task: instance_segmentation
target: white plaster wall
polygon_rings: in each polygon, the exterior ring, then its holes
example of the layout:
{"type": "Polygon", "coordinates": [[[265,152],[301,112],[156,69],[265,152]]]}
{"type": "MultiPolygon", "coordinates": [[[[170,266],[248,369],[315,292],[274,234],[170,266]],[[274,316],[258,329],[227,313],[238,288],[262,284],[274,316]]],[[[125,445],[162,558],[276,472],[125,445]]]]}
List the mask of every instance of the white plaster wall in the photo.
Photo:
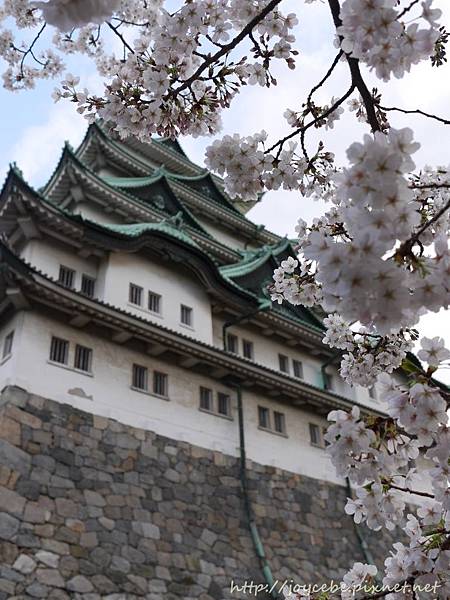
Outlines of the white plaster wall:
{"type": "MultiPolygon", "coordinates": [[[[289,357],[290,375],[293,376],[292,359],[302,361],[304,381],[318,387],[323,387],[321,369],[323,362],[319,360],[305,351],[303,352],[294,347],[289,346],[242,325],[228,327],[227,332],[236,335],[239,340],[239,353],[242,357],[242,340],[245,339],[253,342],[255,362],[279,371],[279,353],[289,357]]],[[[359,386],[353,387],[349,386],[339,375],[338,368],[333,365],[328,365],[327,370],[333,377],[333,390],[338,394],[372,408],[382,410],[384,406],[378,398],[374,399],[370,398],[368,390],[359,386]]],[[[213,324],[214,345],[223,348],[223,320],[214,317],[213,324]]]]}
{"type": "Polygon", "coordinates": [[[118,224],[123,223],[123,218],[114,215],[110,213],[105,212],[100,206],[93,203],[94,202],[86,203],[83,202],[76,205],[74,209],[74,214],[79,214],[88,219],[96,222],[102,224],[118,224]]]}
{"type": "MultiPolygon", "coordinates": [[[[173,439],[184,441],[231,455],[238,456],[239,440],[235,393],[213,380],[112,343],[83,330],[75,329],[32,312],[26,312],[24,316],[24,327],[20,352],[17,358],[15,384],[31,392],[78,408],[96,414],[113,418],[127,424],[151,430],[173,439]],[[56,335],[71,341],[69,364],[73,364],[75,342],[94,348],[92,377],[48,362],[51,335],[56,335]],[[134,362],[167,373],[169,377],[169,401],[130,389],[131,366],[134,362]],[[201,385],[230,394],[232,398],[232,420],[199,411],[199,389],[201,385]]],[[[338,482],[324,450],[310,446],[308,424],[312,422],[322,426],[326,423],[320,417],[243,390],[243,403],[248,458],[256,462],[274,466],[319,479],[338,482]],[[257,426],[257,408],[259,404],[286,413],[287,437],[260,430],[257,426]]]]}
{"type": "Polygon", "coordinates": [[[228,229],[219,227],[219,226],[211,224],[211,222],[198,217],[197,213],[195,216],[199,223],[203,226],[205,230],[216,238],[220,242],[229,247],[233,249],[244,249],[246,245],[245,242],[239,234],[233,235],[228,229]]]}
{"type": "Polygon", "coordinates": [[[104,287],[103,296],[106,302],[124,308],[134,314],[170,328],[178,332],[206,342],[212,345],[212,321],[210,299],[202,287],[201,283],[191,276],[180,273],[179,267],[153,262],[148,258],[136,254],[114,253],[109,256],[109,262],[104,275],[104,287]],[[144,288],[142,309],[129,303],[129,286],[131,282],[144,288]],[[161,295],[161,317],[147,310],[149,290],[161,295]],[[180,304],[191,307],[193,311],[193,328],[188,327],[180,323],[180,304]]]}
{"type": "Polygon", "coordinates": [[[39,270],[55,279],[58,279],[60,264],[76,271],[74,283],[75,289],[80,289],[82,273],[97,279],[97,260],[93,258],[86,259],[79,256],[74,252],[52,240],[52,242],[41,239],[36,239],[28,242],[21,252],[21,257],[39,270]]]}
{"type": "MultiPolygon", "coordinates": [[[[239,435],[235,392],[216,381],[113,343],[85,330],[75,329],[33,312],[21,312],[0,330],[0,340],[14,327],[15,339],[12,358],[0,367],[0,391],[7,385],[16,385],[32,393],[64,403],[94,414],[115,419],[125,424],[153,431],[161,435],[234,456],[239,456],[239,435]],[[149,371],[158,370],[169,374],[169,400],[131,389],[131,369],[134,362],[148,367],[149,371]],[[199,411],[199,386],[211,387],[215,395],[220,391],[231,395],[231,419],[199,411]],[[76,342],[94,348],[92,376],[84,375],[71,369],[76,342]],[[69,367],[57,366],[48,362],[51,335],[62,337],[70,342],[69,367]]],[[[325,450],[311,445],[309,435],[309,422],[323,428],[327,421],[317,415],[243,389],[242,394],[247,457],[256,463],[273,466],[306,476],[343,485],[344,481],[337,477],[325,450]],[[258,405],[285,413],[286,436],[258,429],[258,405]]],[[[427,489],[425,482],[419,489],[427,489]]]]}

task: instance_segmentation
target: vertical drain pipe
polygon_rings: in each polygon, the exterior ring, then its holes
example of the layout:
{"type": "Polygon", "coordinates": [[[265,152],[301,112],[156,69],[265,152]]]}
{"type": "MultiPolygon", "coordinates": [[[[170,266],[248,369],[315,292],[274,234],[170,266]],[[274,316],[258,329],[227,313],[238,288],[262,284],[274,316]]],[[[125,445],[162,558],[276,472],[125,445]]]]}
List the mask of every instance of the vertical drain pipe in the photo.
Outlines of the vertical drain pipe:
{"type": "MultiPolygon", "coordinates": [[[[240,469],[240,480],[244,504],[244,510],[248,526],[256,554],[259,560],[264,578],[270,592],[270,596],[275,599],[279,597],[278,593],[273,589],[274,584],[274,580],[264,549],[258,530],[251,505],[248,492],[248,484],[246,464],[245,436],[242,397],[242,390],[239,384],[230,385],[236,392],[237,400],[239,435],[240,469]]],[[[254,315],[265,310],[270,310],[272,303],[269,301],[260,303],[259,308],[232,321],[225,322],[222,327],[223,345],[223,350],[228,351],[227,342],[227,329],[231,326],[237,324],[254,315]]]]}
{"type": "Polygon", "coordinates": [[[270,594],[274,599],[278,598],[278,593],[273,589],[274,581],[270,567],[266,557],[263,545],[261,541],[248,494],[248,484],[246,462],[245,437],[242,398],[242,391],[240,385],[235,387],[237,398],[239,433],[240,465],[240,476],[241,488],[243,493],[244,509],[246,516],[254,547],[262,568],[264,579],[270,590],[270,594]]]}

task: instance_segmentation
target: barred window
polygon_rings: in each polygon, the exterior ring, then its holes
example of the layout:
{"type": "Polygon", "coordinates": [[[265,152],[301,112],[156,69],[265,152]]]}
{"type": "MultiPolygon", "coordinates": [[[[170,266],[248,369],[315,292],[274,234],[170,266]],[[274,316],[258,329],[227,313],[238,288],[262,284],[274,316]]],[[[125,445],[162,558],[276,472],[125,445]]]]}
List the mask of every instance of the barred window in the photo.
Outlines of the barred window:
{"type": "Polygon", "coordinates": [[[75,352],[74,368],[83,371],[87,372],[91,372],[92,362],[92,349],[80,345],[76,345],[75,352]]]}
{"type": "Polygon", "coordinates": [[[151,312],[159,314],[161,313],[161,295],[157,294],[153,292],[149,291],[148,298],[148,308],[151,312]]]}
{"type": "Polygon", "coordinates": [[[200,406],[203,410],[212,411],[213,409],[212,402],[213,398],[212,394],[212,390],[204,387],[200,387],[200,406]]]}
{"type": "Polygon", "coordinates": [[[274,430],[279,433],[283,433],[284,434],[286,430],[285,419],[285,415],[282,413],[275,411],[274,412],[274,430]]]}
{"type": "Polygon", "coordinates": [[[142,304],[142,300],[143,288],[132,283],[130,283],[129,290],[129,302],[136,305],[141,306],[142,304]]]}
{"type": "Polygon", "coordinates": [[[254,347],[253,342],[244,339],[243,342],[243,356],[248,359],[253,359],[254,357],[254,347]]]}
{"type": "Polygon", "coordinates": [[[133,364],[132,373],[132,387],[142,390],[148,391],[148,369],[144,366],[133,364]]]}
{"type": "Polygon", "coordinates": [[[230,414],[230,396],[227,394],[220,392],[218,394],[218,412],[219,414],[229,416],[230,414]]]}
{"type": "Polygon", "coordinates": [[[310,439],[310,443],[315,446],[321,446],[321,444],[320,429],[318,425],[311,423],[309,425],[310,439]]]}
{"type": "Polygon", "coordinates": [[[13,341],[14,335],[14,331],[12,331],[5,337],[3,347],[3,358],[7,357],[8,356],[12,353],[13,341]]]}
{"type": "Polygon", "coordinates": [[[268,429],[270,428],[270,422],[269,409],[268,409],[264,407],[258,406],[258,418],[259,426],[268,429]]]}
{"type": "Polygon", "coordinates": [[[59,273],[58,282],[65,287],[70,288],[74,288],[75,271],[67,267],[60,265],[59,273]]]}
{"type": "Polygon", "coordinates": [[[284,373],[289,373],[289,361],[288,357],[282,354],[278,354],[279,360],[279,369],[284,373]]]}
{"type": "Polygon", "coordinates": [[[82,275],[81,286],[81,293],[90,298],[93,298],[95,295],[95,288],[96,280],[93,278],[85,274],[82,275]]]}
{"type": "Polygon", "coordinates": [[[165,397],[169,396],[168,395],[168,375],[155,370],[153,378],[153,392],[157,395],[165,397]]]}
{"type": "Polygon", "coordinates": [[[66,364],[68,363],[69,345],[69,341],[56,337],[52,337],[50,351],[50,360],[57,363],[66,364]]]}
{"type": "Polygon", "coordinates": [[[192,308],[185,305],[181,304],[180,311],[180,320],[182,324],[192,327],[193,318],[192,320],[193,313],[193,309],[192,308]]]}
{"type": "Polygon", "coordinates": [[[293,359],[293,368],[294,376],[297,378],[303,379],[303,365],[301,361],[293,359]]]}
{"type": "Polygon", "coordinates": [[[236,335],[232,334],[227,334],[227,345],[226,343],[227,348],[226,348],[229,352],[237,354],[238,352],[238,338],[236,335]]]}

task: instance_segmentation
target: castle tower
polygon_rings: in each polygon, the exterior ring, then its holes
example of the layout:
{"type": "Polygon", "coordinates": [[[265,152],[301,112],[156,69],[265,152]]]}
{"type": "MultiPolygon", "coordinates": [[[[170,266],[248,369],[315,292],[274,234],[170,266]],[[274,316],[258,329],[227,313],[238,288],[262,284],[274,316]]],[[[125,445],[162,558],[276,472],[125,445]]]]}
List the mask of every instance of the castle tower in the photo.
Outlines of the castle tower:
{"type": "MultiPolygon", "coordinates": [[[[376,390],[352,389],[339,378],[334,352],[322,343],[323,327],[318,315],[306,308],[273,304],[267,291],[275,267],[296,251],[291,241],[253,223],[244,214],[252,205],[228,198],[220,179],[191,162],[176,141],[160,139],[146,145],[132,138],[120,142],[95,123],[76,152],[66,145],[53,175],[40,191],[30,188],[15,165],[10,168],[0,201],[0,446],[0,600],[17,596],[35,598],[85,598],[212,599],[249,597],[230,585],[251,582],[265,586],[276,580],[308,584],[336,579],[357,560],[367,561],[366,543],[343,510],[348,489],[336,476],[324,449],[323,431],[329,410],[359,405],[364,413],[383,414],[376,390]]],[[[371,534],[368,547],[381,557],[386,544],[371,534]]]]}

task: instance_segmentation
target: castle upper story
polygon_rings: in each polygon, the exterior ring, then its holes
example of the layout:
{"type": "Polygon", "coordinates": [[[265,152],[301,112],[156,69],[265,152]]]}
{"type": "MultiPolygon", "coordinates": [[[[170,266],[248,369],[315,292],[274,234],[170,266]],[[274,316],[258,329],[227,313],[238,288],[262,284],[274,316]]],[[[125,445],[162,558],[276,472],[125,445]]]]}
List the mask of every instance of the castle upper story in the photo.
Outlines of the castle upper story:
{"type": "Polygon", "coordinates": [[[289,256],[295,256],[295,244],[251,222],[244,213],[252,205],[228,198],[219,179],[191,162],[175,140],[156,140],[147,145],[132,139],[120,142],[95,123],[76,151],[66,144],[54,173],[41,191],[31,188],[14,165],[9,172],[0,197],[0,315],[0,387],[11,385],[177,439],[189,441],[230,454],[236,454],[236,394],[245,394],[250,449],[265,463],[327,479],[334,477],[323,449],[326,414],[333,408],[349,409],[356,401],[365,412],[384,413],[376,389],[351,388],[338,375],[339,356],[322,343],[324,328],[315,312],[301,307],[272,304],[268,290],[274,269],[289,256]],[[299,463],[298,454],[303,442],[303,453],[312,459],[299,463]]]}

